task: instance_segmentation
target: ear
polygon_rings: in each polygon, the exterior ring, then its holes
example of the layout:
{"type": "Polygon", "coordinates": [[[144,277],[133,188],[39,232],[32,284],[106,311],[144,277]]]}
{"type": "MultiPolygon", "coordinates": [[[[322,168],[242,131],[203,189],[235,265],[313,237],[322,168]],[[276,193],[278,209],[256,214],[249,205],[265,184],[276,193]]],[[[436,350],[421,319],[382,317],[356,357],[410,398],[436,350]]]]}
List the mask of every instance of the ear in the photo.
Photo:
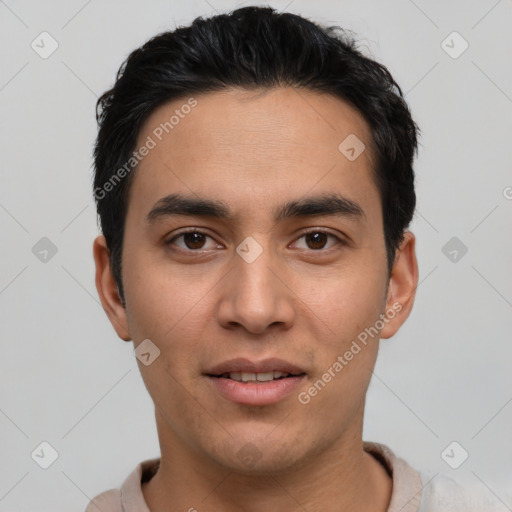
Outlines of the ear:
{"type": "Polygon", "coordinates": [[[93,249],[93,254],[96,268],[95,279],[96,288],[103,307],[109,319],[117,334],[123,341],[131,341],[128,325],[126,310],[122,303],[115,280],[112,273],[110,264],[108,247],[104,236],[100,235],[94,240],[93,249]]]}
{"type": "Polygon", "coordinates": [[[381,331],[381,338],[386,339],[392,337],[399,329],[408,317],[412,309],[414,301],[416,289],[418,285],[418,267],[415,250],[415,235],[411,232],[407,230],[404,234],[404,239],[397,250],[393,267],[389,283],[386,307],[386,315],[388,319],[381,331]]]}

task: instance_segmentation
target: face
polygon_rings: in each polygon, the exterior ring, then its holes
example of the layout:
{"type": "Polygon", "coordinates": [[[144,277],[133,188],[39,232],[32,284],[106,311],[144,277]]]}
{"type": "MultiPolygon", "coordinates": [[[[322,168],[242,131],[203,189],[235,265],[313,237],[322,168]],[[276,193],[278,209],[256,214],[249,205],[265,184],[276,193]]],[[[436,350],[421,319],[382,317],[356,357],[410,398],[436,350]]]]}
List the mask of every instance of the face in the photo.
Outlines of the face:
{"type": "Polygon", "coordinates": [[[372,175],[373,162],[369,128],[357,111],[333,96],[284,88],[258,93],[234,89],[194,96],[195,106],[186,98],[160,107],[148,118],[139,135],[137,149],[152,139],[155,145],[138,164],[131,187],[125,228],[122,267],[126,309],[118,301],[102,236],[95,241],[98,291],[118,336],[141,346],[150,355],[137,362],[147,388],[154,402],[162,454],[168,446],[182,455],[241,472],[278,471],[296,466],[326,451],[340,450],[361,435],[364,401],[378,349],[379,338],[393,336],[410,312],[417,280],[413,235],[407,232],[390,279],[387,270],[380,196],[372,175]],[[172,129],[161,130],[174,114],[172,129]]]}

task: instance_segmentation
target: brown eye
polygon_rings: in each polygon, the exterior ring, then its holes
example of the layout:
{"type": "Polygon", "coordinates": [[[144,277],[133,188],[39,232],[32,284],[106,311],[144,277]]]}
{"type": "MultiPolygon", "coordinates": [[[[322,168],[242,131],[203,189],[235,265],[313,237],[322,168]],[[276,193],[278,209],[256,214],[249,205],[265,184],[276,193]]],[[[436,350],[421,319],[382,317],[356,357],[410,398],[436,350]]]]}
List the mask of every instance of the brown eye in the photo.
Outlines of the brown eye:
{"type": "Polygon", "coordinates": [[[191,233],[186,233],[182,234],[185,245],[190,249],[201,249],[205,242],[205,237],[202,233],[194,232],[189,232],[191,233]]]}
{"type": "Polygon", "coordinates": [[[325,252],[337,245],[341,246],[346,245],[346,242],[329,232],[321,230],[311,230],[302,234],[297,240],[304,240],[303,247],[298,247],[301,249],[307,249],[320,252],[325,252]],[[329,247],[329,239],[335,241],[329,247]]]}
{"type": "MultiPolygon", "coordinates": [[[[175,246],[179,250],[186,252],[198,252],[206,247],[208,238],[213,242],[215,241],[209,235],[197,230],[188,230],[190,231],[183,232],[175,236],[166,243],[166,245],[175,246]]],[[[218,244],[213,244],[215,249],[218,244]]]]}
{"type": "Polygon", "coordinates": [[[328,238],[328,234],[324,232],[311,232],[304,235],[308,245],[312,249],[322,249],[327,242],[328,238]]]}

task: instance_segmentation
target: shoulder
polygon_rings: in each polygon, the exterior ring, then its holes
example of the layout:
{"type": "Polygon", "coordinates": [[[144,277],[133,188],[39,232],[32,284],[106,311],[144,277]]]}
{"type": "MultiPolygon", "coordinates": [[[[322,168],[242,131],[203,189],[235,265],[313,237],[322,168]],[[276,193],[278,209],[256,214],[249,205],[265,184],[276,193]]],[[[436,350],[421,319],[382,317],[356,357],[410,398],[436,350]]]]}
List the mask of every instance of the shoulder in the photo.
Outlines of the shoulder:
{"type": "Polygon", "coordinates": [[[121,501],[121,493],[119,489],[112,489],[103,492],[91,500],[86,508],[85,512],[123,512],[121,501]]]}
{"type": "Polygon", "coordinates": [[[441,475],[437,474],[433,476],[420,472],[423,488],[419,512],[491,512],[503,510],[503,505],[493,496],[491,492],[484,489],[476,489],[469,485],[455,480],[446,475],[441,475]]]}
{"type": "Polygon", "coordinates": [[[131,510],[136,510],[139,512],[149,512],[142,491],[142,483],[150,480],[158,470],[160,459],[154,458],[145,460],[138,464],[132,472],[126,478],[119,489],[111,489],[103,492],[91,500],[86,508],[85,512],[125,512],[126,506],[122,506],[129,504],[131,510]]]}

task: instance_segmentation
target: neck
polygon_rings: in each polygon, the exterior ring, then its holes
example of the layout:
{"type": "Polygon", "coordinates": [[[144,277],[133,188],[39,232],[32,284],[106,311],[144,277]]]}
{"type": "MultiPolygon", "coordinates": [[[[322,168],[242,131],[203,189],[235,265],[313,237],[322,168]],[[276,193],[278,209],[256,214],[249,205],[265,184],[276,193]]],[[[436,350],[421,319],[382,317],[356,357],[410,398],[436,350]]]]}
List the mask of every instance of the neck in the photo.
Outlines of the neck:
{"type": "Polygon", "coordinates": [[[154,477],[141,487],[145,501],[152,512],[220,510],[224,512],[261,512],[271,510],[290,512],[301,510],[312,512],[329,510],[386,512],[389,505],[392,487],[392,480],[382,465],[372,456],[364,451],[361,436],[362,428],[358,429],[359,435],[344,435],[326,450],[298,463],[295,467],[277,471],[264,471],[256,473],[240,473],[219,464],[193,451],[174,436],[162,436],[164,430],[169,435],[168,425],[162,426],[162,418],[157,418],[161,450],[160,467],[154,477]]]}

